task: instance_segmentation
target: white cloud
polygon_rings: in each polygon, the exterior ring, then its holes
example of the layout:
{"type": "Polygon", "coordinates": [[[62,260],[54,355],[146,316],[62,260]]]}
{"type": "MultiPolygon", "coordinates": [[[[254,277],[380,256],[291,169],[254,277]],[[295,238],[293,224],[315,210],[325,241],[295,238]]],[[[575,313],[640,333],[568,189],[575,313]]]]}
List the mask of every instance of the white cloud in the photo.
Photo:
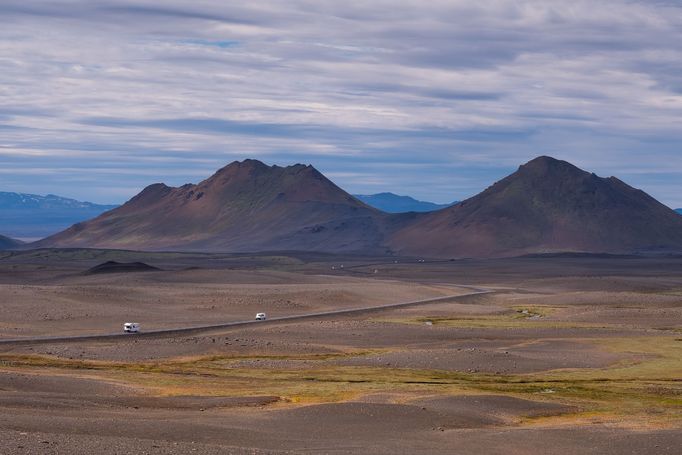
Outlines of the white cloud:
{"type": "MultiPolygon", "coordinates": [[[[110,191],[123,177],[106,168],[131,168],[131,179],[122,185],[140,185],[144,168],[154,158],[159,176],[185,171],[189,178],[213,163],[216,168],[233,159],[250,156],[281,164],[303,160],[337,173],[352,192],[372,182],[372,188],[402,192],[409,187],[417,198],[445,201],[468,196],[537,154],[555,154],[592,170],[618,172],[669,204],[682,206],[682,199],[669,189],[682,175],[669,161],[678,159],[682,102],[682,10],[679,2],[612,0],[599,1],[471,0],[400,1],[264,0],[254,2],[106,0],[32,1],[4,0],[0,6],[0,104],[0,164],[25,170],[5,179],[5,189],[28,185],[29,170],[52,168],[76,175],[83,166],[72,166],[74,159],[92,160],[91,172],[100,174],[98,194],[116,199],[122,193],[110,191]],[[636,170],[648,169],[660,179],[645,178],[636,170]],[[353,168],[365,166],[362,177],[352,178],[353,168]],[[119,126],[91,119],[126,120],[119,126]],[[387,164],[404,164],[399,171],[387,164]]],[[[70,195],[93,191],[75,184],[67,188],[70,195]]]]}

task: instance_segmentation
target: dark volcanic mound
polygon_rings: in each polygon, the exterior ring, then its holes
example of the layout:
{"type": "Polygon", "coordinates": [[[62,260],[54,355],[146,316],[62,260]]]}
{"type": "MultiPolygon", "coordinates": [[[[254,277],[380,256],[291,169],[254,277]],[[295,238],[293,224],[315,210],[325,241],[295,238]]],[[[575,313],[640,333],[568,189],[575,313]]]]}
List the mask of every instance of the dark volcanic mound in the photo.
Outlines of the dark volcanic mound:
{"type": "Polygon", "coordinates": [[[112,273],[123,273],[156,271],[160,271],[161,269],[141,262],[121,263],[114,261],[108,261],[95,266],[87,270],[84,274],[88,275],[112,273]]]}
{"type": "Polygon", "coordinates": [[[496,183],[478,195],[451,207],[419,217],[408,227],[400,230],[391,240],[390,246],[399,253],[437,257],[488,257],[511,256],[536,253],[580,252],[625,254],[682,251],[682,217],[644,192],[631,187],[615,177],[602,178],[582,170],[567,162],[547,157],[539,157],[520,167],[518,171],[496,183]]]}
{"type": "Polygon", "coordinates": [[[66,230],[37,243],[38,247],[81,247],[165,250],[240,252],[271,251],[378,252],[383,241],[383,221],[388,215],[366,205],[345,192],[312,167],[299,164],[286,167],[268,166],[254,159],[241,162],[233,162],[199,184],[188,184],[175,189],[159,183],[149,186],[125,204],[92,220],[77,224],[66,230]]]}

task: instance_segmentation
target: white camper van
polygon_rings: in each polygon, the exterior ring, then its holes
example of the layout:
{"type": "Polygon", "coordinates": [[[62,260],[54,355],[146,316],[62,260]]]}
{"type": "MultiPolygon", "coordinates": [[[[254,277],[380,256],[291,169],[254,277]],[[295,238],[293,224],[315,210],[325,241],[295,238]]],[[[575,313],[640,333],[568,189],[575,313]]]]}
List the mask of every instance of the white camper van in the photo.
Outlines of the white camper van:
{"type": "Polygon", "coordinates": [[[257,313],[255,319],[258,320],[266,320],[267,318],[266,314],[264,313],[257,313]]]}
{"type": "Polygon", "coordinates": [[[123,329],[125,333],[138,333],[140,329],[140,325],[139,323],[131,322],[127,322],[123,324],[123,329]]]}

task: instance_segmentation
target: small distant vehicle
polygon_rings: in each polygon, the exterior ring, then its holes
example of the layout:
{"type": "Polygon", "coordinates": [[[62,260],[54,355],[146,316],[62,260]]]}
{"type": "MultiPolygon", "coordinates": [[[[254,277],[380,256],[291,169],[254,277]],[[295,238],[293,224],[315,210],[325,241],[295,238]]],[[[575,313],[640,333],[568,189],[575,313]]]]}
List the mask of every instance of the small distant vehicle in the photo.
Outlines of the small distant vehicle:
{"type": "Polygon", "coordinates": [[[266,320],[267,318],[266,314],[264,313],[257,313],[255,319],[256,320],[266,320]]]}
{"type": "Polygon", "coordinates": [[[127,322],[123,324],[123,329],[124,333],[138,333],[140,330],[140,324],[135,322],[127,322]]]}

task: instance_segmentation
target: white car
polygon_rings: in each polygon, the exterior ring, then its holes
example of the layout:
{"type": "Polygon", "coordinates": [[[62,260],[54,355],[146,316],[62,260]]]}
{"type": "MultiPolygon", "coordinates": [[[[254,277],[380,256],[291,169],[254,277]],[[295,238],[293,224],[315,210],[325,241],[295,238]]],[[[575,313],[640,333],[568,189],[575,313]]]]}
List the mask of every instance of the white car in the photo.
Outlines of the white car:
{"type": "Polygon", "coordinates": [[[126,333],[138,333],[140,329],[140,325],[139,323],[131,322],[127,322],[123,324],[123,331],[126,333]]]}
{"type": "Polygon", "coordinates": [[[257,313],[255,317],[255,320],[266,320],[267,318],[266,314],[264,313],[257,313]]]}

